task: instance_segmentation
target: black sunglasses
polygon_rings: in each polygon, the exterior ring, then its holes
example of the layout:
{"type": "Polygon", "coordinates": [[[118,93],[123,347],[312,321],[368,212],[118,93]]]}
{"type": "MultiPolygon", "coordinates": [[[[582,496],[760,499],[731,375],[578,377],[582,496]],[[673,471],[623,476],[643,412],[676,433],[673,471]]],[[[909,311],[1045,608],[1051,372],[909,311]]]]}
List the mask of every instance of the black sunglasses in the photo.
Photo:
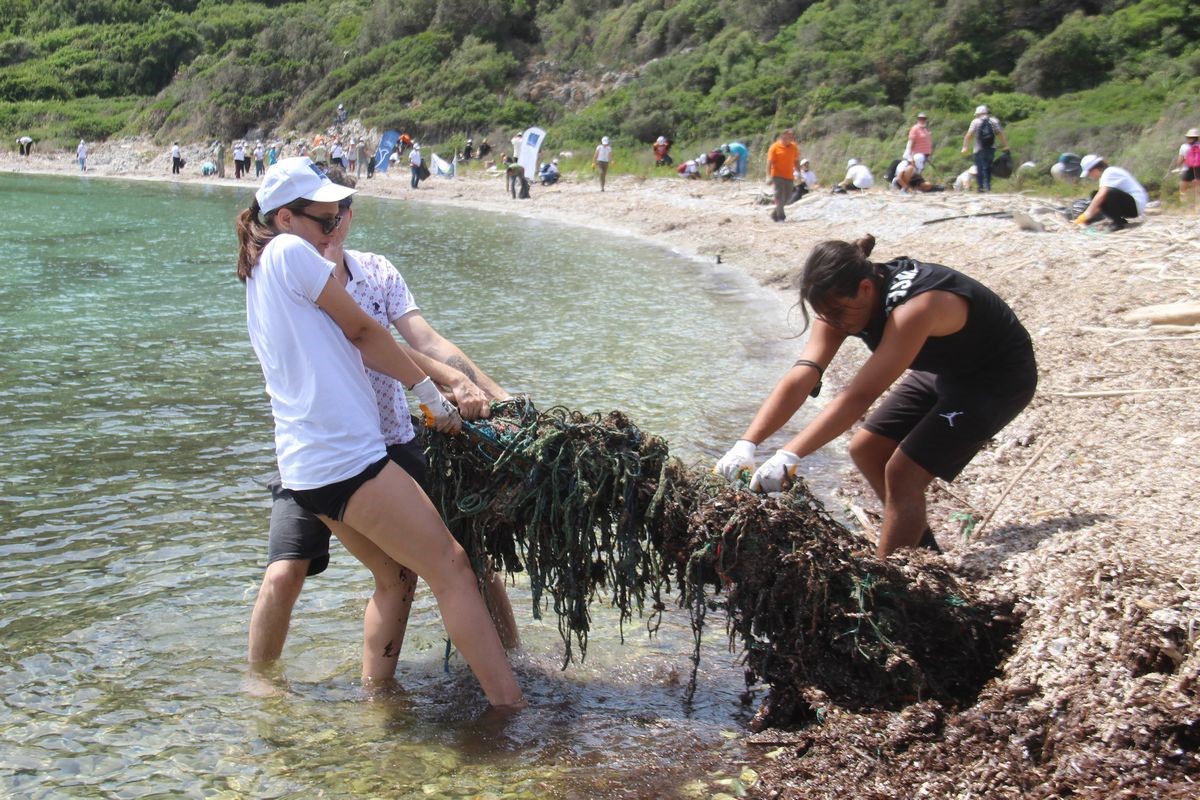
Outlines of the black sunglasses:
{"type": "Polygon", "coordinates": [[[343,219],[342,215],[339,214],[332,217],[320,217],[312,215],[300,210],[293,209],[292,214],[303,217],[319,223],[322,233],[326,235],[331,233],[339,227],[343,219]]]}

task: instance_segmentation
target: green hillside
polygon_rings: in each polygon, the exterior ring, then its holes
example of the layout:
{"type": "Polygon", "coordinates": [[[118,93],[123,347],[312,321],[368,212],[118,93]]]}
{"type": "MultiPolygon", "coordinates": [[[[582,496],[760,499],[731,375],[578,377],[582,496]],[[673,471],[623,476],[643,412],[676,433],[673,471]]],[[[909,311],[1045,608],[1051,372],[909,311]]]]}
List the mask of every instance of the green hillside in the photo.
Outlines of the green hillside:
{"type": "Polygon", "coordinates": [[[1161,183],[1183,129],[1200,123],[1200,5],[1188,0],[822,0],[458,0],[302,0],[298,2],[225,2],[218,0],[0,0],[0,125],[10,137],[26,132],[52,144],[136,134],[196,141],[263,131],[321,131],[340,101],[368,127],[402,129],[425,141],[454,141],[469,135],[503,138],[531,123],[547,127],[554,148],[584,147],[605,133],[626,149],[665,134],[689,148],[737,138],[762,148],[773,129],[796,123],[805,153],[832,158],[851,153],[876,163],[893,158],[913,113],[930,112],[941,163],[953,161],[974,104],[987,102],[1006,124],[1016,158],[1047,161],[1063,150],[1102,152],[1135,170],[1149,184],[1161,183]]]}

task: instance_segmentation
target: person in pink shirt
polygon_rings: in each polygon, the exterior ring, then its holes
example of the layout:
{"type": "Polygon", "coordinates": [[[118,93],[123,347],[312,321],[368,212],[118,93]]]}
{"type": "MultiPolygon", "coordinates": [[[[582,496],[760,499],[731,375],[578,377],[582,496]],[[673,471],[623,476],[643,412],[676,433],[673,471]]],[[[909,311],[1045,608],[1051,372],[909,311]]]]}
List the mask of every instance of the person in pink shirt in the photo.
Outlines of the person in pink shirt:
{"type": "Polygon", "coordinates": [[[927,115],[923,112],[917,114],[917,121],[909,130],[906,156],[905,160],[911,162],[915,168],[915,175],[920,176],[932,155],[932,142],[931,133],[929,129],[927,115]]]}

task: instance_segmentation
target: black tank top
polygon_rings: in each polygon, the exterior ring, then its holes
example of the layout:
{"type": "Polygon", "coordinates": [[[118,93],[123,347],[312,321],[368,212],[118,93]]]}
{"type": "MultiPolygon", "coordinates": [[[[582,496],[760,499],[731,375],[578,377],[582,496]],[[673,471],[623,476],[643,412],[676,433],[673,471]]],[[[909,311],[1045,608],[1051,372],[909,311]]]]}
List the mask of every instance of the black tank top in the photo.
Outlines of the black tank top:
{"type": "Polygon", "coordinates": [[[858,335],[873,352],[881,341],[887,318],[898,306],[927,291],[946,291],[965,298],[969,305],[967,320],[962,329],[950,335],[928,338],[909,368],[955,377],[996,370],[1000,371],[1028,365],[1033,361],[1031,338],[1012,310],[998,295],[976,280],[945,266],[900,258],[878,266],[885,274],[882,302],[865,330],[858,335]]]}

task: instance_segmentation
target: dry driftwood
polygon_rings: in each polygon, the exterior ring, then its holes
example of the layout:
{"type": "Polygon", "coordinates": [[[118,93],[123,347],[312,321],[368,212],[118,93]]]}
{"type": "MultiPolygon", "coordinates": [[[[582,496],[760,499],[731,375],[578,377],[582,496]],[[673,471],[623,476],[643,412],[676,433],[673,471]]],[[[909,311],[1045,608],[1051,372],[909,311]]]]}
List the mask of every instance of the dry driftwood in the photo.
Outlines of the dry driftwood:
{"type": "Polygon", "coordinates": [[[1141,394],[1192,392],[1200,392],[1200,386],[1187,386],[1181,387],[1149,388],[1150,387],[1123,389],[1079,391],[1073,392],[1054,392],[1052,396],[1068,398],[1082,398],[1111,397],[1141,394]]]}
{"type": "Polygon", "coordinates": [[[1131,322],[1142,321],[1148,321],[1154,324],[1191,325],[1200,323],[1200,301],[1184,301],[1175,303],[1147,306],[1130,311],[1124,315],[1124,319],[1131,322]]]}

